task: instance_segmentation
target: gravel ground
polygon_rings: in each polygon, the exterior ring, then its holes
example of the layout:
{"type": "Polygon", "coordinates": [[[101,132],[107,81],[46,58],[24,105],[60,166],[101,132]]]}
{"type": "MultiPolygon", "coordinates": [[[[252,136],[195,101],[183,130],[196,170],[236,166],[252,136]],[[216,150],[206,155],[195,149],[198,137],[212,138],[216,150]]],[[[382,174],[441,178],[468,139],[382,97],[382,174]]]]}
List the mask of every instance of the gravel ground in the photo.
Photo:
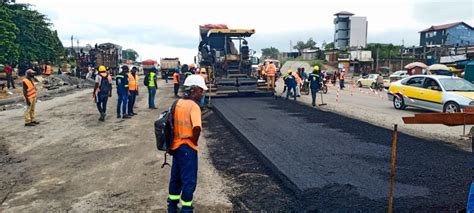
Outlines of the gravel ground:
{"type": "MultiPolygon", "coordinates": [[[[288,177],[292,183],[304,190],[299,193],[305,210],[342,211],[385,211],[388,204],[388,182],[390,174],[390,151],[392,134],[390,130],[332,113],[313,109],[293,101],[275,100],[271,98],[257,98],[244,100],[228,99],[214,100],[214,104],[221,111],[220,101],[225,103],[221,107],[231,114],[244,120],[249,116],[254,119],[243,121],[230,120],[241,123],[233,126],[246,126],[245,132],[241,132],[273,165],[288,177]],[[264,135],[269,134],[274,137],[261,137],[253,141],[260,133],[264,135]],[[268,126],[273,126],[273,132],[266,131],[268,126]],[[287,156],[291,156],[293,160],[281,160],[287,156]],[[267,110],[277,117],[268,117],[267,110]]],[[[469,153],[440,141],[428,141],[400,133],[397,160],[395,204],[396,211],[455,211],[464,207],[471,178],[469,164],[471,157],[469,153]]]]}

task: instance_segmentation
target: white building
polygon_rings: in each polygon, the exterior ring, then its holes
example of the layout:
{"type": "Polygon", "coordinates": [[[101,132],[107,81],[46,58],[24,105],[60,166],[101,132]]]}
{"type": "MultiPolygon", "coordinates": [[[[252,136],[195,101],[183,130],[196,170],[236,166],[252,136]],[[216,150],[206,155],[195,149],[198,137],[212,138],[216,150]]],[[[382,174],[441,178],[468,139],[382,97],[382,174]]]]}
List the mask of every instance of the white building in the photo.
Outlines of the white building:
{"type": "Polygon", "coordinates": [[[366,17],[362,17],[352,16],[355,15],[349,12],[344,11],[334,14],[336,17],[334,20],[335,28],[334,41],[336,49],[340,49],[345,50],[351,48],[365,48],[367,43],[367,29],[368,23],[366,17]]]}

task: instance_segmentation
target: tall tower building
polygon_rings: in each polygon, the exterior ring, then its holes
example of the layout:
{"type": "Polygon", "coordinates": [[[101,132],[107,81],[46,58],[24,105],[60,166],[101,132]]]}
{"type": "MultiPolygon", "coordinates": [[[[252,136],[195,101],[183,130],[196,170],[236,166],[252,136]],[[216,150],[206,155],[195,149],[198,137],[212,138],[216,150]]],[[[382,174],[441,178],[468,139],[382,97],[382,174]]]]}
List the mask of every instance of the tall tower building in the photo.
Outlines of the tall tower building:
{"type": "Polygon", "coordinates": [[[366,17],[359,17],[353,16],[354,14],[346,11],[342,11],[333,15],[337,16],[334,20],[335,28],[334,39],[335,49],[346,50],[352,48],[365,48],[367,43],[367,29],[368,23],[366,17]]]}

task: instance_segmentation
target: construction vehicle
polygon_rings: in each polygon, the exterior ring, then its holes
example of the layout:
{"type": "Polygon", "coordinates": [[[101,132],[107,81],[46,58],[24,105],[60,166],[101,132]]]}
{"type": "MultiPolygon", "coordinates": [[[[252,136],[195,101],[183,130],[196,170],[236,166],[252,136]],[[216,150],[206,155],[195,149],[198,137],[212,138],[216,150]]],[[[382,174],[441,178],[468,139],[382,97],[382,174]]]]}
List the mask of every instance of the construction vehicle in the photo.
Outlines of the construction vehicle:
{"type": "Polygon", "coordinates": [[[162,79],[168,78],[172,78],[172,75],[176,69],[177,68],[179,68],[181,64],[180,63],[179,58],[161,58],[160,61],[160,67],[161,75],[162,79]]]}
{"type": "Polygon", "coordinates": [[[199,28],[200,38],[198,58],[198,62],[201,68],[208,70],[208,79],[211,84],[211,88],[218,94],[241,93],[252,93],[257,92],[257,78],[251,75],[252,69],[250,50],[245,39],[255,33],[255,29],[230,29],[225,25],[201,25],[199,28]]]}
{"type": "Polygon", "coordinates": [[[79,64],[80,68],[84,68],[87,66],[98,68],[100,66],[105,66],[109,70],[110,74],[115,75],[119,72],[119,64],[122,60],[122,47],[118,45],[110,43],[106,43],[98,45],[96,43],[95,48],[90,50],[88,57],[85,57],[85,59],[81,59],[79,64]]]}

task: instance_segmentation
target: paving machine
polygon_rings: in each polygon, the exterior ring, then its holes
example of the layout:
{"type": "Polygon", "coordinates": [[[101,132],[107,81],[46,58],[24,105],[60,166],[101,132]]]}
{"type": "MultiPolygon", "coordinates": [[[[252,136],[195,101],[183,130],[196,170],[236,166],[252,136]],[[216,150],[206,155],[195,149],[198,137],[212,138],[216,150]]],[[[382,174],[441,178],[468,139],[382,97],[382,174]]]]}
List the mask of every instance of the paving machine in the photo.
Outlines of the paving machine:
{"type": "Polygon", "coordinates": [[[257,92],[257,79],[251,75],[252,69],[252,62],[248,42],[244,39],[256,33],[254,29],[230,29],[225,25],[201,25],[199,29],[200,33],[200,38],[198,58],[198,62],[201,68],[206,68],[208,75],[208,79],[211,85],[212,92],[219,94],[244,93],[252,93],[257,92]]]}

